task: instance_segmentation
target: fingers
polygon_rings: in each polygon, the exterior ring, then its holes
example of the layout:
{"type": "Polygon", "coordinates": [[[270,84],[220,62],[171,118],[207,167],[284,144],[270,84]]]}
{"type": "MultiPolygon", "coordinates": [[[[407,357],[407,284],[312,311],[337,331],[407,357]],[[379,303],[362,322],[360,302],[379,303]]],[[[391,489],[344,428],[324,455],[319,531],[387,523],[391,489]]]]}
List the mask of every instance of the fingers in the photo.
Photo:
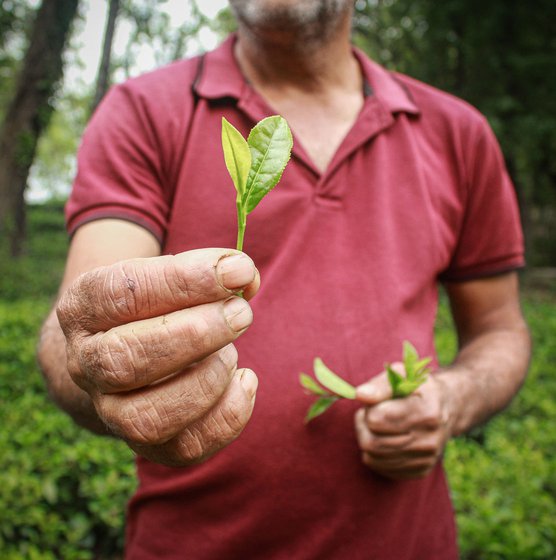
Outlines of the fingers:
{"type": "MultiPolygon", "coordinates": [[[[387,400],[392,398],[392,390],[385,371],[374,377],[369,381],[357,387],[356,399],[368,405],[373,405],[387,400]]],[[[394,370],[403,372],[403,364],[397,362],[391,365],[394,370]]]]}
{"type": "Polygon", "coordinates": [[[95,406],[99,415],[111,432],[129,442],[145,445],[158,445],[166,442],[182,431],[185,426],[192,424],[205,415],[221,398],[226,391],[237,369],[237,351],[231,343],[221,350],[177,375],[154,385],[139,390],[122,393],[96,395],[95,406]]]}
{"type": "Polygon", "coordinates": [[[150,460],[169,466],[185,466],[202,462],[233,441],[241,434],[251,415],[253,409],[258,381],[256,375],[251,370],[243,369],[236,372],[227,390],[219,402],[202,417],[192,424],[186,426],[177,436],[162,444],[155,444],[129,443],[130,447],[140,455],[150,460]]]}
{"type": "Polygon", "coordinates": [[[228,298],[240,289],[244,289],[251,298],[258,288],[259,280],[253,261],[246,255],[230,249],[202,249],[170,256],[122,261],[111,266],[98,268],[80,276],[60,300],[57,311],[61,326],[67,337],[81,333],[94,333],[107,330],[115,326],[133,321],[159,316],[181,309],[228,298]]]}
{"type": "Polygon", "coordinates": [[[355,426],[358,442],[361,449],[367,451],[375,451],[402,450],[407,448],[413,441],[414,437],[411,432],[407,433],[390,435],[382,435],[374,434],[368,427],[366,419],[366,413],[365,409],[360,409],[356,412],[355,419],[355,426]]]}
{"type": "Polygon", "coordinates": [[[422,392],[418,391],[403,399],[389,400],[368,408],[366,415],[366,422],[369,429],[375,433],[388,434],[402,434],[414,429],[434,430],[439,428],[441,421],[440,410],[435,400],[424,398],[422,392]]]}
{"type": "Polygon", "coordinates": [[[446,405],[445,389],[432,375],[416,392],[406,398],[385,401],[371,406],[359,409],[355,416],[355,428],[358,443],[362,453],[362,462],[375,472],[394,479],[412,478],[425,476],[434,468],[450,435],[449,409],[446,405]]]}
{"type": "Polygon", "coordinates": [[[106,332],[83,338],[73,338],[68,355],[68,369],[75,383],[89,392],[112,393],[128,391],[149,385],[176,373],[199,361],[235,340],[252,322],[253,316],[249,304],[241,298],[233,297],[226,300],[197,306],[162,316],[117,326],[106,332]]]}
{"type": "Polygon", "coordinates": [[[441,454],[444,443],[441,432],[435,431],[423,434],[417,431],[413,431],[405,434],[390,435],[376,434],[369,430],[366,420],[366,414],[364,409],[360,409],[355,415],[355,424],[357,440],[362,453],[362,462],[374,471],[390,478],[399,479],[413,478],[424,476],[433,468],[441,454]]]}

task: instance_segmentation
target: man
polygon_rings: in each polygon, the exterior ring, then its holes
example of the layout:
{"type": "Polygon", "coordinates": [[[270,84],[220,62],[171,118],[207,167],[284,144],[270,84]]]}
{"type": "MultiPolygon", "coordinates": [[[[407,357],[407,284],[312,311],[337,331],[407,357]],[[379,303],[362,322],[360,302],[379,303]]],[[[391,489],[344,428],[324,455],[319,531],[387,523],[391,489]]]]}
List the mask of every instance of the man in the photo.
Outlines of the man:
{"type": "Polygon", "coordinates": [[[390,74],[349,46],[352,0],[231,0],[239,25],[238,34],[204,57],[178,63],[114,88],[94,117],[84,137],[74,191],[67,207],[71,245],[59,304],[44,326],[39,357],[54,399],[82,425],[97,432],[121,437],[138,455],[139,488],[128,509],[127,552],[128,558],[264,559],[452,559],[457,557],[453,515],[440,459],[447,440],[484,421],[507,405],[524,380],[530,340],[519,308],[516,269],[523,264],[522,243],[514,197],[498,147],[483,117],[464,103],[406,77],[390,74]],[[219,140],[222,115],[246,134],[258,120],[273,113],[285,116],[294,132],[294,153],[281,182],[250,216],[244,255],[228,248],[235,243],[235,194],[225,168],[219,140]],[[439,279],[446,284],[461,345],[454,365],[436,372],[413,396],[393,402],[383,369],[384,362],[399,359],[403,339],[411,340],[422,355],[434,355],[433,330],[439,279]],[[302,423],[308,404],[296,380],[317,355],[358,387],[359,405],[342,402],[307,427],[302,423]]]}

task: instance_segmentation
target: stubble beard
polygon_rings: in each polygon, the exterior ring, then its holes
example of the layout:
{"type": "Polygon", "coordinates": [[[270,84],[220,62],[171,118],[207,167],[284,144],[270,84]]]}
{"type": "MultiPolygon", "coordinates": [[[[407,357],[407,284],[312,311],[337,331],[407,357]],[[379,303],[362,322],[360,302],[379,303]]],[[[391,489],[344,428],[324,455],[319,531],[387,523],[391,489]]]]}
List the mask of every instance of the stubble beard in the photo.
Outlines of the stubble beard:
{"type": "Polygon", "coordinates": [[[251,35],[261,38],[270,34],[287,34],[293,39],[289,46],[310,49],[326,42],[336,31],[353,5],[353,0],[299,0],[295,2],[284,2],[267,5],[263,0],[230,0],[230,5],[240,26],[251,35]]]}

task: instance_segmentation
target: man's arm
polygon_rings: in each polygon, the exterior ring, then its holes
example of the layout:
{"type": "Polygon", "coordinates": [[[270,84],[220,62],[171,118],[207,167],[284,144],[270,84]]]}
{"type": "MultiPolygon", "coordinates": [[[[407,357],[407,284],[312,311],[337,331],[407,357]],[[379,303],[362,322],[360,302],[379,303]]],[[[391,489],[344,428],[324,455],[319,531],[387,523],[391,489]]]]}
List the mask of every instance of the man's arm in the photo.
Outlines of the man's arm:
{"type": "MultiPolygon", "coordinates": [[[[111,219],[102,219],[85,224],[77,230],[71,242],[63,278],[59,291],[59,297],[66,291],[79,275],[100,266],[106,266],[128,258],[143,257],[152,257],[160,255],[160,246],[155,237],[145,229],[131,222],[111,219]]],[[[49,314],[42,328],[38,349],[38,359],[51,397],[59,407],[70,415],[76,423],[98,434],[108,434],[106,427],[98,417],[89,394],[77,386],[70,377],[66,365],[66,340],[57,318],[55,305],[49,314]]]]}
{"type": "Polygon", "coordinates": [[[478,280],[448,284],[446,288],[449,296],[459,341],[459,351],[453,363],[435,374],[410,397],[391,401],[391,391],[385,372],[358,388],[357,397],[368,405],[357,412],[355,422],[363,462],[376,472],[392,478],[410,478],[423,476],[432,470],[450,437],[464,433],[506,407],[519,389],[525,377],[530,355],[530,337],[519,306],[517,273],[510,273],[478,280]]]}
{"type": "Polygon", "coordinates": [[[451,430],[452,435],[459,435],[484,422],[508,405],[523,383],[528,369],[531,347],[530,336],[520,308],[517,272],[474,281],[445,284],[458,334],[459,351],[453,364],[442,372],[439,378],[442,382],[451,401],[450,407],[452,411],[451,430]]]}
{"type": "Polygon", "coordinates": [[[145,230],[128,222],[116,220],[98,220],[79,228],[71,244],[66,271],[57,306],[45,322],[39,347],[39,360],[54,400],[80,424],[98,433],[118,435],[138,454],[157,462],[174,466],[191,464],[205,459],[235,439],[248,421],[253,407],[257,383],[256,375],[249,369],[237,369],[237,351],[232,343],[251,324],[252,314],[247,301],[258,289],[259,277],[252,261],[246,255],[230,249],[204,249],[171,256],[159,256],[160,248],[155,238],[145,230]],[[245,300],[233,295],[243,289],[245,300]]]}

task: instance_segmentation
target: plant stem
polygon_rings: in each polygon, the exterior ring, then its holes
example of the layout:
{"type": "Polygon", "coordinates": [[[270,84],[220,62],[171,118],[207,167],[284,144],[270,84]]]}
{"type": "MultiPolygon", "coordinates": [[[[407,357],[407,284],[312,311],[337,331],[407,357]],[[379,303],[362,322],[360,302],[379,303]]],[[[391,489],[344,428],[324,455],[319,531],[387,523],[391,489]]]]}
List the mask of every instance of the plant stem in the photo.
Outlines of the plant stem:
{"type": "Polygon", "coordinates": [[[242,209],[238,206],[237,210],[238,214],[238,232],[236,249],[239,251],[243,251],[243,244],[246,226],[246,217],[242,209]]]}

